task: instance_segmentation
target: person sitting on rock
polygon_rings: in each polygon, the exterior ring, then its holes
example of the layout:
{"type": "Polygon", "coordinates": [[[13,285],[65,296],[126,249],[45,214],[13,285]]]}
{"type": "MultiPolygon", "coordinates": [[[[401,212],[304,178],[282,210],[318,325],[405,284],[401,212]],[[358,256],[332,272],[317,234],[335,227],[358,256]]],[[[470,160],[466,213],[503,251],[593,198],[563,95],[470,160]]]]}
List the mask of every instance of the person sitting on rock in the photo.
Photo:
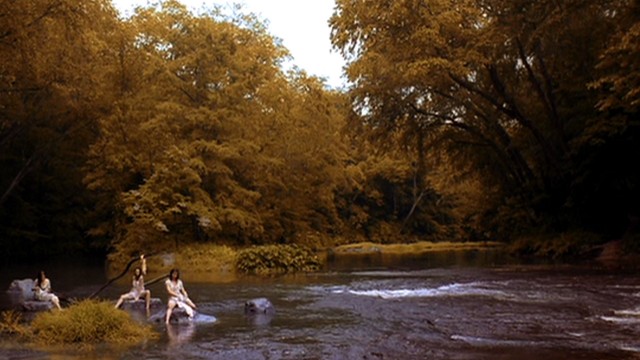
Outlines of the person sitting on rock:
{"type": "Polygon", "coordinates": [[[46,276],[44,271],[40,271],[35,280],[34,287],[34,296],[36,300],[41,301],[47,301],[52,303],[59,309],[61,309],[59,298],[51,292],[51,282],[46,276]]]}
{"type": "Polygon", "coordinates": [[[114,308],[119,308],[125,300],[132,300],[137,301],[144,294],[146,302],[146,307],[147,317],[150,313],[150,300],[151,296],[150,291],[151,290],[145,289],[144,277],[147,271],[146,260],[143,253],[140,257],[142,263],[141,266],[136,268],[132,277],[132,287],[131,291],[125,294],[121,295],[114,308]]]}
{"type": "Polygon", "coordinates": [[[168,325],[173,309],[177,306],[185,310],[190,319],[192,319],[194,315],[194,310],[196,306],[189,298],[181,280],[179,278],[179,270],[174,268],[169,272],[169,278],[165,281],[166,289],[169,295],[168,304],[165,321],[168,325]]]}

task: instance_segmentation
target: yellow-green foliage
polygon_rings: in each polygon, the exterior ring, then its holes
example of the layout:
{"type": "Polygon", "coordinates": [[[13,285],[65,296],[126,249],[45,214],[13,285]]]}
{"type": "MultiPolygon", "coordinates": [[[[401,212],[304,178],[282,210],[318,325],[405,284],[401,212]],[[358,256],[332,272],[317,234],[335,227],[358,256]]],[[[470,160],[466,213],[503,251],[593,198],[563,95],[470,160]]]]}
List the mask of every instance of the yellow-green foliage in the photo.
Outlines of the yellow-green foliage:
{"type": "MultiPolygon", "coordinates": [[[[147,262],[148,270],[152,275],[147,277],[147,280],[163,273],[168,273],[171,268],[177,267],[194,272],[199,272],[232,273],[234,270],[234,264],[236,256],[236,252],[232,247],[210,243],[191,243],[182,245],[173,252],[167,252],[147,257],[147,262]],[[163,259],[165,255],[174,260],[166,261],[163,259]]],[[[109,271],[112,276],[120,272],[131,258],[120,254],[111,253],[109,257],[109,271]]],[[[138,261],[131,267],[133,269],[141,264],[138,261]]]]}
{"type": "Polygon", "coordinates": [[[306,232],[301,232],[297,234],[293,241],[296,244],[305,247],[314,251],[320,251],[336,246],[348,243],[349,242],[349,238],[342,236],[331,235],[326,233],[322,233],[317,231],[308,231],[306,232]]]}
{"type": "Polygon", "coordinates": [[[241,273],[265,275],[276,274],[317,271],[320,267],[320,263],[316,255],[308,248],[295,245],[265,245],[263,246],[256,246],[242,250],[238,254],[236,261],[236,270],[241,273]]]}
{"type": "Polygon", "coordinates": [[[32,332],[34,341],[44,345],[61,345],[70,344],[88,346],[104,343],[119,344],[133,344],[157,336],[149,327],[141,324],[132,319],[128,313],[115,309],[111,303],[92,300],[83,300],[61,311],[44,312],[37,315],[32,324],[32,332]]]}
{"type": "Polygon", "coordinates": [[[236,257],[236,251],[230,247],[221,245],[207,244],[190,244],[180,248],[177,254],[176,262],[182,267],[193,270],[198,270],[222,272],[226,272],[233,271],[233,263],[236,257]]]}
{"type": "Polygon", "coordinates": [[[332,249],[332,252],[337,254],[358,253],[362,254],[367,253],[409,254],[417,254],[431,252],[482,249],[493,248],[503,246],[503,244],[498,242],[432,242],[423,241],[407,244],[380,244],[368,242],[364,242],[339,246],[332,249]]]}
{"type": "Polygon", "coordinates": [[[0,314],[0,334],[8,334],[15,335],[24,336],[28,334],[28,328],[24,325],[21,313],[14,310],[4,311],[0,314]]]}

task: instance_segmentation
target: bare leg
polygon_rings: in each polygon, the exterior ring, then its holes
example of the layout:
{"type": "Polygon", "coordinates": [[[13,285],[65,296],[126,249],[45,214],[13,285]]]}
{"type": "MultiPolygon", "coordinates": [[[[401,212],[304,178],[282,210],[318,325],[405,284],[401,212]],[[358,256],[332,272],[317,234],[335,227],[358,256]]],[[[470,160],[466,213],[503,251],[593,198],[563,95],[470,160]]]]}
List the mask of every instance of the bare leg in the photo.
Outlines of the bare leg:
{"type": "Polygon", "coordinates": [[[57,307],[57,309],[61,310],[61,308],[60,304],[59,299],[58,297],[54,295],[51,300],[53,304],[57,307]]]}
{"type": "Polygon", "coordinates": [[[187,297],[186,296],[185,301],[186,303],[194,309],[196,308],[196,305],[187,297]]]}
{"type": "Polygon", "coordinates": [[[125,299],[125,296],[123,295],[121,295],[115,306],[116,309],[119,308],[122,303],[125,299]]]}
{"type": "Polygon", "coordinates": [[[172,312],[173,309],[176,305],[175,301],[171,300],[168,302],[168,306],[166,314],[165,323],[168,324],[169,324],[169,322],[172,312]]]}
{"type": "Polygon", "coordinates": [[[150,292],[149,290],[145,290],[146,302],[146,312],[148,318],[150,315],[150,292]]]}

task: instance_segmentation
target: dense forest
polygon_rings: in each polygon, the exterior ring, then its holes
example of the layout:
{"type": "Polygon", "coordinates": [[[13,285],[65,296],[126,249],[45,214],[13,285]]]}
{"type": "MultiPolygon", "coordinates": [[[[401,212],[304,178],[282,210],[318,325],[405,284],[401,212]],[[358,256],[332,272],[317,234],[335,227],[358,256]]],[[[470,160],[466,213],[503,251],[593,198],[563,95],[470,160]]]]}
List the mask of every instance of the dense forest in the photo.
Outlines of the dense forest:
{"type": "Polygon", "coordinates": [[[552,238],[565,248],[623,238],[632,246],[640,241],[636,227],[640,213],[639,175],[640,127],[637,112],[640,105],[640,0],[539,0],[337,0],[331,23],[331,40],[346,60],[347,88],[337,90],[301,70],[282,70],[289,53],[255,14],[228,13],[212,7],[208,13],[193,14],[175,0],[139,9],[129,18],[121,18],[108,0],[0,0],[0,239],[3,259],[45,258],[64,253],[131,255],[144,249],[167,250],[184,243],[214,243],[241,247],[254,244],[297,244],[318,247],[357,241],[390,242],[495,240],[513,243],[524,238],[552,238]]]}

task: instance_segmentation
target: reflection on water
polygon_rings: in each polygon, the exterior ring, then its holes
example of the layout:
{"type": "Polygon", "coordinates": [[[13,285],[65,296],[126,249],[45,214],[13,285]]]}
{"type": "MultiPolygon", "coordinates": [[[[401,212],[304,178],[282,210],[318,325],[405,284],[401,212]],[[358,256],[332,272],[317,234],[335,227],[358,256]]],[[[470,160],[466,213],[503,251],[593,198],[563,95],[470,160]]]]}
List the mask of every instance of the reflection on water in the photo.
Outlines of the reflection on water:
{"type": "MultiPolygon", "coordinates": [[[[207,284],[191,281],[185,271],[183,278],[192,298],[204,314],[216,315],[217,322],[177,325],[151,324],[161,334],[159,339],[129,349],[108,351],[114,359],[171,359],[176,358],[217,359],[516,359],[625,359],[640,356],[640,280],[635,273],[613,272],[593,266],[522,265],[497,252],[466,251],[461,254],[446,253],[414,256],[404,261],[392,257],[358,256],[334,259],[325,271],[315,274],[268,278],[248,278],[230,283],[207,284]],[[263,296],[272,302],[276,311],[275,316],[262,319],[244,316],[244,302],[263,296]]],[[[108,288],[104,295],[115,300],[128,284],[108,288]]],[[[105,351],[81,355],[76,358],[103,359],[105,351]]],[[[69,293],[83,293],[77,289],[86,286],[66,284],[69,293]]],[[[165,301],[163,288],[152,286],[151,290],[165,301]]],[[[7,356],[27,359],[33,357],[27,352],[19,356],[7,356]]],[[[0,359],[5,350],[0,346],[0,359]]]]}
{"type": "Polygon", "coordinates": [[[189,323],[185,324],[166,324],[167,335],[169,340],[169,347],[178,347],[190,341],[193,337],[195,333],[196,329],[196,325],[193,323],[189,323]]]}
{"type": "Polygon", "coordinates": [[[328,254],[325,270],[342,271],[342,270],[351,271],[359,269],[413,269],[436,268],[459,266],[470,267],[491,267],[508,263],[516,261],[503,250],[499,249],[487,249],[485,250],[466,250],[462,251],[458,250],[440,251],[411,254],[401,254],[374,252],[362,253],[355,252],[337,255],[332,253],[328,254]]]}
{"type": "Polygon", "coordinates": [[[270,325],[275,316],[276,315],[272,313],[268,313],[262,314],[263,313],[259,313],[257,314],[251,314],[246,316],[247,322],[249,324],[253,326],[260,327],[265,327],[270,325]]]}

